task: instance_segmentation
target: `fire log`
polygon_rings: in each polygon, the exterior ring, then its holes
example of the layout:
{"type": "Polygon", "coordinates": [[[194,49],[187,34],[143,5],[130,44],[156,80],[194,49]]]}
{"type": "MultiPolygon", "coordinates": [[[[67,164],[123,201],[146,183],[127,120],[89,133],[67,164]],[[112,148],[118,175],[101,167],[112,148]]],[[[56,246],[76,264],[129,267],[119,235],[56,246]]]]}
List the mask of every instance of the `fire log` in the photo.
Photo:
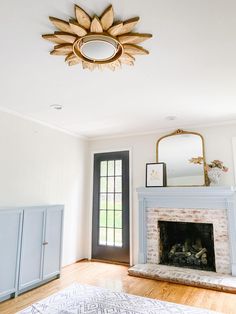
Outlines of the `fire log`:
{"type": "Polygon", "coordinates": [[[196,252],[195,257],[199,259],[203,254],[207,252],[207,250],[208,249],[205,248],[201,249],[197,254],[196,252]]]}

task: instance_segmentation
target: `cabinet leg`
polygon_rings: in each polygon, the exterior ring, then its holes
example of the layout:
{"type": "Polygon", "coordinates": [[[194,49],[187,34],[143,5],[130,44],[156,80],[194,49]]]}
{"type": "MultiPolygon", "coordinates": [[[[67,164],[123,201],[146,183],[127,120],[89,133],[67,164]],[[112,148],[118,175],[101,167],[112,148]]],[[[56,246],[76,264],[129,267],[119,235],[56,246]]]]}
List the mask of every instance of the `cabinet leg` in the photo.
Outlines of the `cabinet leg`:
{"type": "Polygon", "coordinates": [[[10,296],[10,298],[15,298],[19,295],[18,294],[16,291],[14,294],[13,292],[10,296]]]}

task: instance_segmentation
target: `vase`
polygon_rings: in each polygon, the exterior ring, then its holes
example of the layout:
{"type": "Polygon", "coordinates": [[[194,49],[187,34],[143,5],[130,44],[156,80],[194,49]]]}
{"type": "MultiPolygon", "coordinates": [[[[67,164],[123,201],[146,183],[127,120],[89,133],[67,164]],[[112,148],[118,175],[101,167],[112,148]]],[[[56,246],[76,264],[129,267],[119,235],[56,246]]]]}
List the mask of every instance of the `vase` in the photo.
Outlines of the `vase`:
{"type": "Polygon", "coordinates": [[[220,180],[223,173],[223,172],[220,168],[216,167],[214,168],[212,168],[208,170],[208,177],[210,181],[210,186],[215,186],[219,185],[220,180]]]}

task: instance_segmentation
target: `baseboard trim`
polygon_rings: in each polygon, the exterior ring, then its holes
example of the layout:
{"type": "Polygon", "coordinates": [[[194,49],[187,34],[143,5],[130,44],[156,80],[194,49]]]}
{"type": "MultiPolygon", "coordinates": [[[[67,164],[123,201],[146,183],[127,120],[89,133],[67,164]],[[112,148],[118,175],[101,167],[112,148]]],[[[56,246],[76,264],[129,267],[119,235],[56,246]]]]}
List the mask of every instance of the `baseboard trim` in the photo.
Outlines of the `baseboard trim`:
{"type": "Polygon", "coordinates": [[[75,262],[76,263],[84,262],[88,262],[90,260],[87,258],[82,258],[84,259],[80,259],[75,262]]]}
{"type": "Polygon", "coordinates": [[[74,262],[69,264],[62,267],[63,269],[73,265],[77,263],[88,261],[90,260],[87,258],[82,258],[84,259],[80,259],[74,262]]]}
{"type": "Polygon", "coordinates": [[[74,265],[78,263],[89,262],[94,262],[110,264],[119,265],[129,267],[130,267],[132,266],[128,263],[121,262],[109,260],[96,259],[82,258],[84,259],[80,259],[73,263],[69,264],[65,266],[62,267],[65,268],[66,268],[70,266],[74,265]]]}
{"type": "Polygon", "coordinates": [[[92,259],[88,259],[89,262],[95,262],[104,263],[117,265],[126,266],[130,267],[130,264],[128,263],[121,262],[109,260],[93,259],[92,257],[92,259]]]}

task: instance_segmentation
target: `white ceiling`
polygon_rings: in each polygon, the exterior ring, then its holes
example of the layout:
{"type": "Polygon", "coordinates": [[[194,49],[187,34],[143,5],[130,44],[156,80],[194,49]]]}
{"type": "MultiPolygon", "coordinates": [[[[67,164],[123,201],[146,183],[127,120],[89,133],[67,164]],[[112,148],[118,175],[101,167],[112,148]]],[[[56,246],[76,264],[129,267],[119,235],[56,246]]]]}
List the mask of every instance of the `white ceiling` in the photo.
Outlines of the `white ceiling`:
{"type": "Polygon", "coordinates": [[[96,1],[92,0],[42,0],[38,1],[26,0],[18,1],[0,1],[1,38],[0,81],[0,106],[5,110],[13,111],[25,116],[90,138],[130,133],[151,132],[160,128],[194,126],[236,120],[236,0],[222,0],[115,0],[111,1],[103,0],[96,1]],[[73,16],[73,6],[75,2],[90,12],[99,14],[112,2],[118,19],[124,19],[140,15],[141,21],[137,27],[137,32],[151,32],[155,37],[142,45],[150,51],[150,56],[138,56],[134,67],[124,66],[121,71],[90,72],[82,70],[80,66],[68,68],[61,57],[48,55],[53,43],[42,40],[40,34],[51,33],[54,29],[48,19],[49,15],[64,19],[73,16]],[[63,104],[63,110],[57,112],[49,107],[53,104],[63,104]],[[166,121],[165,116],[178,116],[176,121],[166,121]]]}

